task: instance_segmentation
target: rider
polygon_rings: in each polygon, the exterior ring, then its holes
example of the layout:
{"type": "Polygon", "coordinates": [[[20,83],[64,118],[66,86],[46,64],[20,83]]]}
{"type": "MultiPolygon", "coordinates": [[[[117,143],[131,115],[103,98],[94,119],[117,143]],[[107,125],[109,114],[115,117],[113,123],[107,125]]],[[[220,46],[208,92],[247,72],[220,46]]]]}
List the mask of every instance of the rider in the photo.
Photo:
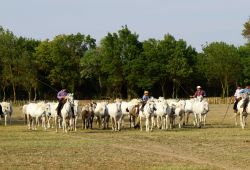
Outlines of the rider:
{"type": "Polygon", "coordinates": [[[144,94],[142,98],[142,102],[141,111],[143,111],[144,107],[146,104],[149,98],[149,92],[148,91],[144,91],[144,94]]]}
{"type": "MultiPolygon", "coordinates": [[[[144,94],[142,98],[142,105],[140,109],[143,113],[144,107],[146,104],[149,98],[149,93],[146,89],[144,92],[144,94]]],[[[138,116],[136,120],[136,122],[134,128],[139,128],[140,126],[140,120],[139,116],[138,116]]],[[[138,113],[139,114],[139,110],[138,113]]]]}
{"type": "Polygon", "coordinates": [[[243,103],[241,107],[243,107],[243,113],[242,111],[243,114],[246,113],[246,109],[249,102],[250,87],[250,85],[247,85],[244,90],[243,88],[240,92],[241,96],[242,94],[243,103]]]}
{"type": "Polygon", "coordinates": [[[195,93],[192,97],[196,97],[195,98],[200,96],[205,97],[206,95],[205,91],[201,89],[203,88],[201,86],[197,86],[196,89],[197,89],[195,93]]]}
{"type": "Polygon", "coordinates": [[[241,98],[241,96],[240,92],[242,88],[240,87],[242,86],[237,86],[237,89],[235,90],[234,99],[234,106],[233,104],[234,113],[238,112],[237,111],[237,105],[241,98]]]}
{"type": "Polygon", "coordinates": [[[67,97],[67,93],[68,94],[66,89],[63,89],[57,93],[57,98],[59,103],[57,109],[57,114],[60,118],[61,116],[61,110],[66,101],[67,97]]]}

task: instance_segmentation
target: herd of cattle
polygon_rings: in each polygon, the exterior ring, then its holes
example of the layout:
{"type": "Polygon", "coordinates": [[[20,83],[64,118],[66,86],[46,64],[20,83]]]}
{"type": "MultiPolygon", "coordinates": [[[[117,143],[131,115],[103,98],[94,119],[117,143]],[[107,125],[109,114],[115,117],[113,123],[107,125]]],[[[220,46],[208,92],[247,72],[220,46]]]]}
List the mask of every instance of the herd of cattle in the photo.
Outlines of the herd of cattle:
{"type": "MultiPolygon", "coordinates": [[[[90,102],[81,106],[79,100],[73,100],[73,94],[68,93],[66,102],[61,111],[61,116],[57,116],[57,110],[58,102],[39,102],[26,104],[22,106],[22,111],[29,129],[36,130],[40,121],[42,127],[45,129],[54,127],[58,132],[58,128],[62,128],[65,133],[69,130],[73,131],[77,130],[76,126],[78,118],[82,119],[82,129],[92,128],[94,119],[100,128],[108,128],[109,122],[111,122],[112,131],[120,131],[123,126],[124,128],[124,119],[127,115],[130,121],[130,127],[140,127],[141,132],[145,126],[147,131],[152,131],[154,127],[161,129],[171,129],[176,126],[180,128],[188,123],[189,114],[193,114],[193,123],[195,127],[201,127],[201,125],[205,126],[207,113],[209,112],[209,104],[207,100],[199,97],[185,100],[170,99],[158,98],[159,99],[150,98],[142,109],[142,103],[141,99],[133,99],[129,101],[124,101],[117,99],[113,102],[102,101],[90,102]]],[[[0,102],[5,119],[5,126],[7,123],[7,115],[11,117],[12,111],[11,103],[7,102],[0,102]]],[[[241,118],[241,123],[243,129],[245,124],[246,123],[242,122],[243,118],[241,118]]]]}

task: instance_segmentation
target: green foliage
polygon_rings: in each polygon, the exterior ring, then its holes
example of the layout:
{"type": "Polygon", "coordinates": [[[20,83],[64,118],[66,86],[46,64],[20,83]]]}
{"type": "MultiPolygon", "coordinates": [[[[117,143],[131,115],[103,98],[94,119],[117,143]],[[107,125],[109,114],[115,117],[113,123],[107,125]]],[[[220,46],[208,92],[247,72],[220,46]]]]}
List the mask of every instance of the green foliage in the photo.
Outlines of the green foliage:
{"type": "Polygon", "coordinates": [[[237,49],[233,45],[229,45],[223,42],[215,42],[206,46],[203,50],[204,51],[202,55],[201,56],[202,58],[200,62],[200,68],[204,74],[205,74],[208,79],[214,79],[220,82],[222,90],[223,90],[223,97],[228,95],[229,91],[228,90],[230,83],[232,86],[236,82],[241,78],[241,63],[239,54],[237,49]]]}
{"type": "Polygon", "coordinates": [[[77,96],[83,97],[87,96],[92,97],[116,97],[129,98],[138,97],[144,89],[150,90],[152,95],[168,97],[185,97],[197,85],[205,86],[210,90],[209,94],[228,96],[231,88],[238,84],[242,84],[247,83],[250,79],[249,71],[250,57],[250,47],[249,43],[237,48],[222,42],[214,42],[203,47],[203,52],[199,54],[182,39],[176,40],[172,35],[167,34],[160,40],[152,38],[142,42],[138,41],[139,35],[133,32],[125,25],[119,30],[113,33],[109,33],[101,40],[100,45],[96,46],[95,40],[89,35],[86,36],[80,33],[67,35],[59,35],[50,40],[39,41],[16,36],[10,31],[0,27],[0,76],[1,86],[3,93],[3,99],[11,97],[15,100],[18,95],[22,95],[31,99],[32,95],[36,100],[37,90],[39,95],[44,97],[53,95],[53,100],[55,97],[55,89],[66,88],[70,91],[78,93],[77,96]],[[47,89],[54,89],[53,93],[47,89]],[[222,91],[217,90],[221,87],[222,91]]]}
{"type": "Polygon", "coordinates": [[[59,35],[55,37],[51,42],[47,40],[41,43],[36,50],[36,55],[39,63],[41,63],[40,69],[45,71],[47,78],[51,83],[53,85],[62,88],[66,88],[74,91],[78,83],[79,85],[80,72],[80,68],[79,66],[80,60],[84,55],[86,51],[90,49],[95,48],[95,40],[89,36],[83,35],[79,33],[75,35],[71,34],[72,35],[59,35]]]}
{"type": "Polygon", "coordinates": [[[244,27],[242,31],[242,34],[244,38],[248,39],[249,42],[250,40],[250,16],[248,20],[248,21],[244,23],[243,27],[244,25],[244,27]]]}

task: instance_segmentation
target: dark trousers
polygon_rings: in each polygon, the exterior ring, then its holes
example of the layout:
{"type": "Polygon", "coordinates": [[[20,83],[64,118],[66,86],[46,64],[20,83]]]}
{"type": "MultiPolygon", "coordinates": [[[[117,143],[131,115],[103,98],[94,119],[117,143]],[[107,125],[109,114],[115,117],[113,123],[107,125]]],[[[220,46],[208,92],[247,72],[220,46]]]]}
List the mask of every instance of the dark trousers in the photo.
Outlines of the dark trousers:
{"type": "Polygon", "coordinates": [[[237,110],[237,105],[239,101],[239,99],[236,99],[234,103],[233,108],[236,112],[237,110]]]}
{"type": "Polygon", "coordinates": [[[246,111],[246,108],[248,104],[249,100],[248,96],[247,98],[244,99],[243,104],[243,111],[246,111]]]}
{"type": "Polygon", "coordinates": [[[3,115],[2,108],[1,104],[0,107],[0,115],[3,115]]]}
{"type": "Polygon", "coordinates": [[[61,115],[61,111],[64,104],[64,102],[63,101],[59,101],[59,103],[57,109],[57,115],[61,116],[59,115],[61,115]]]}

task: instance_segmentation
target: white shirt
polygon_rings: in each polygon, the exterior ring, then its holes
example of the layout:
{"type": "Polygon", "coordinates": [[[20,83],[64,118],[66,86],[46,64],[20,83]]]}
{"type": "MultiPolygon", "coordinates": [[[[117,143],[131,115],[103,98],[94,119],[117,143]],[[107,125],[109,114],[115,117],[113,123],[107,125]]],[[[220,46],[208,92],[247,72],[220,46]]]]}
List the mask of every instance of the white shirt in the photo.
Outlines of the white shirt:
{"type": "Polygon", "coordinates": [[[238,99],[241,97],[240,91],[243,89],[236,89],[234,96],[237,100],[238,99]]]}

